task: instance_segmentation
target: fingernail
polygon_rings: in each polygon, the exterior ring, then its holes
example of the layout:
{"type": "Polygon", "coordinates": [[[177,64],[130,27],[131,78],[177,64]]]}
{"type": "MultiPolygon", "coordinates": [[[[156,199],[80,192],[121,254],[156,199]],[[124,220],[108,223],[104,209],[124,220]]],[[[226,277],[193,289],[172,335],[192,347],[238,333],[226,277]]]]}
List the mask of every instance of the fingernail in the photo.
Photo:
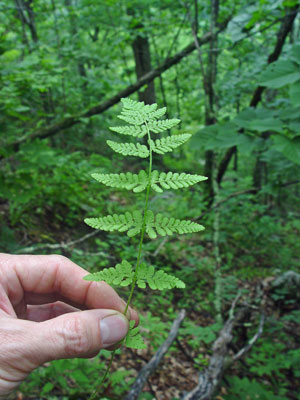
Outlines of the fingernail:
{"type": "Polygon", "coordinates": [[[125,316],[115,314],[110,316],[106,317],[100,321],[100,326],[102,345],[104,347],[109,347],[118,342],[125,337],[128,331],[129,326],[128,321],[125,316]]]}

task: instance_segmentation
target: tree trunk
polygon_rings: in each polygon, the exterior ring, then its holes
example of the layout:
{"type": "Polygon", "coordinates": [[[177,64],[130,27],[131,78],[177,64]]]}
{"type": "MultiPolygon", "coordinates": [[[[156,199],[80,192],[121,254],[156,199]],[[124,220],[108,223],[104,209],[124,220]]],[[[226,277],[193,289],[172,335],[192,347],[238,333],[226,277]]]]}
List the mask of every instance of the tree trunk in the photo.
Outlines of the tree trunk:
{"type": "MultiPolygon", "coordinates": [[[[134,55],[137,79],[139,79],[150,71],[152,70],[151,61],[150,45],[147,37],[142,36],[138,35],[133,42],[132,45],[134,55]]],[[[149,82],[145,89],[143,87],[143,91],[138,92],[139,101],[143,101],[147,104],[151,104],[156,103],[154,80],[153,82],[149,82]]]]}

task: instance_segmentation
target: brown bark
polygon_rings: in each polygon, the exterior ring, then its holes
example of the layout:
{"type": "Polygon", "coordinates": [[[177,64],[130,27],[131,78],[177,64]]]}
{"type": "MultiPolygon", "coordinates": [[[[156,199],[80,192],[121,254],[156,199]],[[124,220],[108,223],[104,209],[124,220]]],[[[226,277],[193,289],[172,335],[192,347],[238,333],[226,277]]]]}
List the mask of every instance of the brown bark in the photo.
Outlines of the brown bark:
{"type": "MultiPolygon", "coordinates": [[[[147,37],[142,36],[138,35],[133,42],[132,46],[134,54],[136,70],[136,75],[138,80],[148,73],[152,70],[151,61],[150,45],[147,37]]],[[[139,101],[143,101],[147,104],[152,104],[156,102],[155,90],[154,81],[150,81],[144,90],[138,92],[139,101]]]]}

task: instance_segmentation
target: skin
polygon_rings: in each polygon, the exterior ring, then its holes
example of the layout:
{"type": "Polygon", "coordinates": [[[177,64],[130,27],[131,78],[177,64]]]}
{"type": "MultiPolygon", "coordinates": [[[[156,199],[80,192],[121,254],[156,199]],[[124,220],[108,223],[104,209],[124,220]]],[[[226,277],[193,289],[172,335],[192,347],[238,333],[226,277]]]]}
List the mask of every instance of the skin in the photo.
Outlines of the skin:
{"type": "Polygon", "coordinates": [[[46,256],[24,255],[9,255],[0,253],[0,341],[1,345],[0,358],[0,397],[3,398],[20,384],[32,370],[49,361],[56,359],[82,357],[87,358],[95,356],[101,348],[110,349],[125,336],[128,330],[128,320],[133,319],[138,325],[138,315],[133,309],[128,310],[127,316],[122,315],[126,304],[111,287],[104,282],[90,282],[82,280],[88,272],[63,256],[54,255],[46,256]]]}

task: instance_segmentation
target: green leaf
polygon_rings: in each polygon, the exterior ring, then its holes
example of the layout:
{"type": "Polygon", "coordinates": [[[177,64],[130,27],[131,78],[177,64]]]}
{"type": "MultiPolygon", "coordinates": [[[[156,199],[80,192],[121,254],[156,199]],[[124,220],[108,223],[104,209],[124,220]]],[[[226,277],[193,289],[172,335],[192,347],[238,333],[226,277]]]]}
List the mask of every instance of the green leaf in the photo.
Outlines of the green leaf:
{"type": "MultiPolygon", "coordinates": [[[[157,182],[164,189],[175,189],[175,190],[193,185],[197,183],[208,179],[204,176],[198,175],[194,175],[183,173],[177,173],[169,172],[167,173],[163,172],[159,174],[158,178],[153,182],[151,178],[151,185],[155,191],[163,191],[158,187],[157,182]]],[[[155,172],[157,171],[153,171],[153,173],[155,172]]],[[[158,176],[158,171],[157,174],[158,176]]]]}
{"type": "Polygon", "coordinates": [[[248,130],[262,132],[269,131],[282,132],[283,128],[283,124],[281,120],[276,116],[274,114],[273,110],[269,110],[265,108],[261,108],[257,109],[247,108],[239,114],[235,119],[235,121],[239,126],[248,130]]]}
{"type": "Polygon", "coordinates": [[[155,133],[159,133],[168,130],[177,125],[181,122],[180,121],[179,119],[168,119],[164,120],[154,121],[148,123],[148,128],[151,132],[155,133]]]}
{"type": "Polygon", "coordinates": [[[107,144],[116,152],[126,156],[130,155],[131,156],[135,156],[143,158],[147,158],[149,156],[149,152],[148,148],[144,145],[142,145],[139,143],[135,144],[131,143],[120,143],[109,140],[107,140],[107,144]]]}
{"type": "Polygon", "coordinates": [[[151,239],[155,239],[157,236],[157,234],[162,236],[171,235],[174,233],[182,234],[199,232],[205,229],[202,225],[191,221],[165,217],[161,214],[157,214],[155,217],[151,210],[148,210],[146,217],[146,231],[151,239]]]}
{"type": "Polygon", "coordinates": [[[187,141],[192,135],[187,134],[183,134],[181,135],[177,135],[155,140],[155,142],[151,140],[151,147],[153,151],[159,154],[163,154],[167,152],[171,152],[174,149],[178,147],[187,141]]]}
{"type": "Polygon", "coordinates": [[[134,272],[131,265],[124,259],[120,264],[118,264],[114,267],[104,269],[98,272],[87,275],[83,279],[89,281],[94,281],[98,282],[100,281],[104,281],[110,285],[115,285],[124,287],[130,285],[133,280],[134,272]]]}
{"type": "Polygon", "coordinates": [[[297,81],[300,79],[300,73],[298,65],[292,61],[288,60],[280,60],[270,64],[267,68],[261,75],[260,80],[260,84],[267,87],[272,88],[279,88],[297,81]]]}
{"type": "Polygon", "coordinates": [[[127,335],[125,339],[125,345],[130,348],[141,349],[143,349],[147,347],[139,331],[139,327],[134,327],[135,323],[135,321],[130,321],[130,328],[127,335]]]}
{"type": "MultiPolygon", "coordinates": [[[[96,173],[92,174],[93,178],[107,186],[113,187],[121,189],[132,190],[135,192],[140,192],[146,189],[149,181],[147,171],[142,170],[137,174],[133,174],[129,172],[117,174],[100,174],[96,173]]],[[[194,175],[183,173],[164,172],[159,174],[157,170],[151,172],[151,188],[157,192],[163,192],[163,189],[174,189],[176,190],[190,186],[207,179],[206,177],[198,175],[194,175]]]]}
{"type": "Polygon", "coordinates": [[[147,128],[145,125],[142,125],[138,126],[124,126],[110,127],[109,129],[113,131],[123,135],[127,135],[135,137],[141,138],[147,134],[147,128]]]}
{"type": "Polygon", "coordinates": [[[290,99],[293,106],[295,107],[299,107],[300,105],[300,80],[291,85],[290,84],[289,93],[290,99]]]}
{"type": "Polygon", "coordinates": [[[125,173],[115,174],[100,174],[96,173],[92,174],[93,178],[107,186],[113,187],[121,189],[132,190],[135,192],[140,192],[146,189],[148,182],[148,177],[147,173],[142,169],[138,174],[133,174],[129,172],[125,173]]]}
{"type": "Polygon", "coordinates": [[[160,290],[178,288],[185,288],[184,282],[174,276],[166,273],[162,270],[155,271],[154,266],[147,267],[145,263],[142,263],[138,269],[137,278],[137,285],[141,288],[145,288],[147,283],[152,290],[160,290]]]}
{"type": "Polygon", "coordinates": [[[278,151],[282,153],[287,159],[295,163],[296,164],[300,165],[300,136],[298,136],[292,139],[279,135],[274,136],[273,135],[272,138],[274,142],[274,148],[278,151]]]}
{"type": "Polygon", "coordinates": [[[114,231],[116,230],[120,232],[128,231],[128,236],[133,236],[137,234],[141,231],[143,218],[142,219],[142,214],[138,211],[134,211],[133,213],[127,212],[124,214],[116,215],[118,214],[109,215],[104,217],[96,218],[86,218],[84,221],[85,223],[95,229],[98,229],[106,231],[114,231]]]}

